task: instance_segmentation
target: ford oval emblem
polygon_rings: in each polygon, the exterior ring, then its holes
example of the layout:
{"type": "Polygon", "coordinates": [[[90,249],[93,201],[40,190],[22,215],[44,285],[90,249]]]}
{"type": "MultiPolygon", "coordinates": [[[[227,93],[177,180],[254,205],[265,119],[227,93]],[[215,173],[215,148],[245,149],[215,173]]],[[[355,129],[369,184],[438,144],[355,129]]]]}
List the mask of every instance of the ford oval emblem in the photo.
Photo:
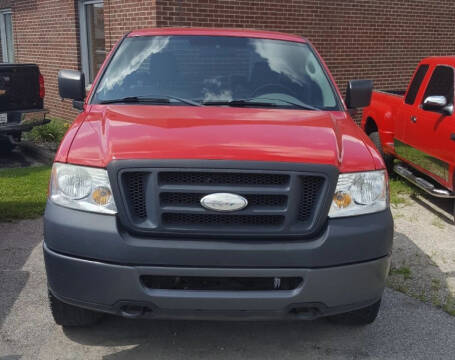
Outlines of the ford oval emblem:
{"type": "Polygon", "coordinates": [[[228,212],[240,210],[244,208],[248,205],[248,201],[243,197],[239,195],[230,193],[215,193],[204,196],[200,201],[201,205],[205,208],[211,210],[223,212],[228,212]]]}

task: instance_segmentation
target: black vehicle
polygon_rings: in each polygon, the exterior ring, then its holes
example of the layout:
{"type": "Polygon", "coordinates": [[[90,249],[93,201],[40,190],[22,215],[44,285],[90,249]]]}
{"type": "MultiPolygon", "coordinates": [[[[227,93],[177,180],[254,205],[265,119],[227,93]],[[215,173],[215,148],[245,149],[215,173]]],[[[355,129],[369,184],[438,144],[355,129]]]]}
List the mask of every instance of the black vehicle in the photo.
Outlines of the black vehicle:
{"type": "Polygon", "coordinates": [[[45,116],[47,112],[43,107],[43,101],[45,93],[44,80],[36,64],[0,64],[0,152],[6,152],[11,151],[20,140],[22,132],[31,130],[35,126],[42,125],[50,121],[45,116]]]}

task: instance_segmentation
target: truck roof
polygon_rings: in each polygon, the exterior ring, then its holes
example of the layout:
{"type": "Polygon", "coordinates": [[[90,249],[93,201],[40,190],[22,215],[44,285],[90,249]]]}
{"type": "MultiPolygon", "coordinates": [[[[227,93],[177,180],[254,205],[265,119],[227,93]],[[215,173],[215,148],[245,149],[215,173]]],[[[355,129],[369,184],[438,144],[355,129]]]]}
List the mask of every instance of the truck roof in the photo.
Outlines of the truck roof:
{"type": "Polygon", "coordinates": [[[168,35],[182,35],[205,36],[228,36],[239,37],[260,38],[298,42],[305,43],[308,41],[302,37],[295,35],[278,32],[254,30],[238,29],[202,28],[170,28],[154,28],[134,30],[127,35],[129,37],[168,35]]]}
{"type": "Polygon", "coordinates": [[[423,64],[436,65],[440,64],[447,65],[451,65],[455,66],[455,55],[451,56],[438,56],[428,57],[421,60],[422,65],[423,64]]]}

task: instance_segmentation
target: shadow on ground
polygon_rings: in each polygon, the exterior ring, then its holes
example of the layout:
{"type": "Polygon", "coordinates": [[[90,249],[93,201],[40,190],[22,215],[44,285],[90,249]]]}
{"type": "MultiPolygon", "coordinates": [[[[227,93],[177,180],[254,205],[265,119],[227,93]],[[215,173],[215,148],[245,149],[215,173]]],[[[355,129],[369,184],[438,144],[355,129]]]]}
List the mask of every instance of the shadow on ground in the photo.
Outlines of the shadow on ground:
{"type": "Polygon", "coordinates": [[[417,195],[413,194],[411,197],[417,204],[423,207],[431,212],[443,221],[449,225],[453,225],[455,220],[454,218],[455,214],[455,200],[452,199],[438,198],[425,193],[417,195]]]}
{"type": "MultiPolygon", "coordinates": [[[[455,289],[449,285],[449,281],[453,281],[455,271],[451,270],[455,267],[441,257],[441,254],[432,254],[430,249],[425,251],[419,247],[416,241],[411,241],[407,235],[396,231],[394,239],[394,247],[392,259],[391,270],[388,279],[388,286],[422,301],[430,303],[446,311],[450,314],[455,316],[455,289]],[[445,265],[445,271],[441,270],[441,264],[445,265]],[[432,256],[440,262],[439,264],[434,261],[432,256]]],[[[451,247],[450,243],[441,243],[439,252],[444,253],[443,247],[451,247]]],[[[436,244],[436,248],[439,239],[436,235],[433,240],[436,244]]],[[[451,257],[450,249],[448,249],[447,256],[451,257]]],[[[455,245],[455,237],[452,244],[455,245]]]]}
{"type": "Polygon", "coordinates": [[[1,281],[0,302],[0,329],[16,300],[26,285],[30,275],[28,271],[24,271],[23,267],[34,248],[42,241],[42,221],[36,222],[28,221],[26,226],[21,226],[25,222],[0,223],[0,277],[1,281]]]}

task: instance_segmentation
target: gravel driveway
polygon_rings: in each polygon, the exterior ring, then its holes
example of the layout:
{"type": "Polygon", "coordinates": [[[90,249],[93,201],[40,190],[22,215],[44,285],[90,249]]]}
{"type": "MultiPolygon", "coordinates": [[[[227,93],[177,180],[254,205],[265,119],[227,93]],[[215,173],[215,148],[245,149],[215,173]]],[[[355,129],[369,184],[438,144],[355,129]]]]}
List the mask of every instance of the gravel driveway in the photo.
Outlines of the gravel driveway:
{"type": "MultiPolygon", "coordinates": [[[[332,324],[323,319],[311,322],[236,322],[158,321],[128,320],[109,316],[97,326],[86,329],[63,329],[54,325],[47,306],[46,286],[41,247],[42,225],[39,219],[0,224],[0,360],[15,359],[268,359],[454,359],[455,349],[455,318],[436,307],[390,289],[386,290],[379,318],[374,324],[364,327],[351,327],[332,324]]],[[[422,267],[426,269],[431,261],[434,272],[441,281],[441,288],[448,292],[447,280],[454,277],[453,267],[455,243],[455,227],[445,221],[443,226],[431,225],[436,215],[429,209],[415,203],[399,210],[400,215],[396,214],[397,237],[394,258],[394,266],[400,269],[401,264],[418,253],[422,261],[422,267]],[[444,247],[440,250],[431,227],[441,231],[438,235],[444,234],[444,247]],[[425,254],[435,250],[439,255],[425,254]],[[414,220],[417,215],[426,221],[414,220]]],[[[412,262],[405,263],[414,270],[404,282],[413,281],[407,287],[418,286],[417,265],[412,262]]],[[[392,278],[406,277],[402,274],[393,274],[392,278]]]]}

